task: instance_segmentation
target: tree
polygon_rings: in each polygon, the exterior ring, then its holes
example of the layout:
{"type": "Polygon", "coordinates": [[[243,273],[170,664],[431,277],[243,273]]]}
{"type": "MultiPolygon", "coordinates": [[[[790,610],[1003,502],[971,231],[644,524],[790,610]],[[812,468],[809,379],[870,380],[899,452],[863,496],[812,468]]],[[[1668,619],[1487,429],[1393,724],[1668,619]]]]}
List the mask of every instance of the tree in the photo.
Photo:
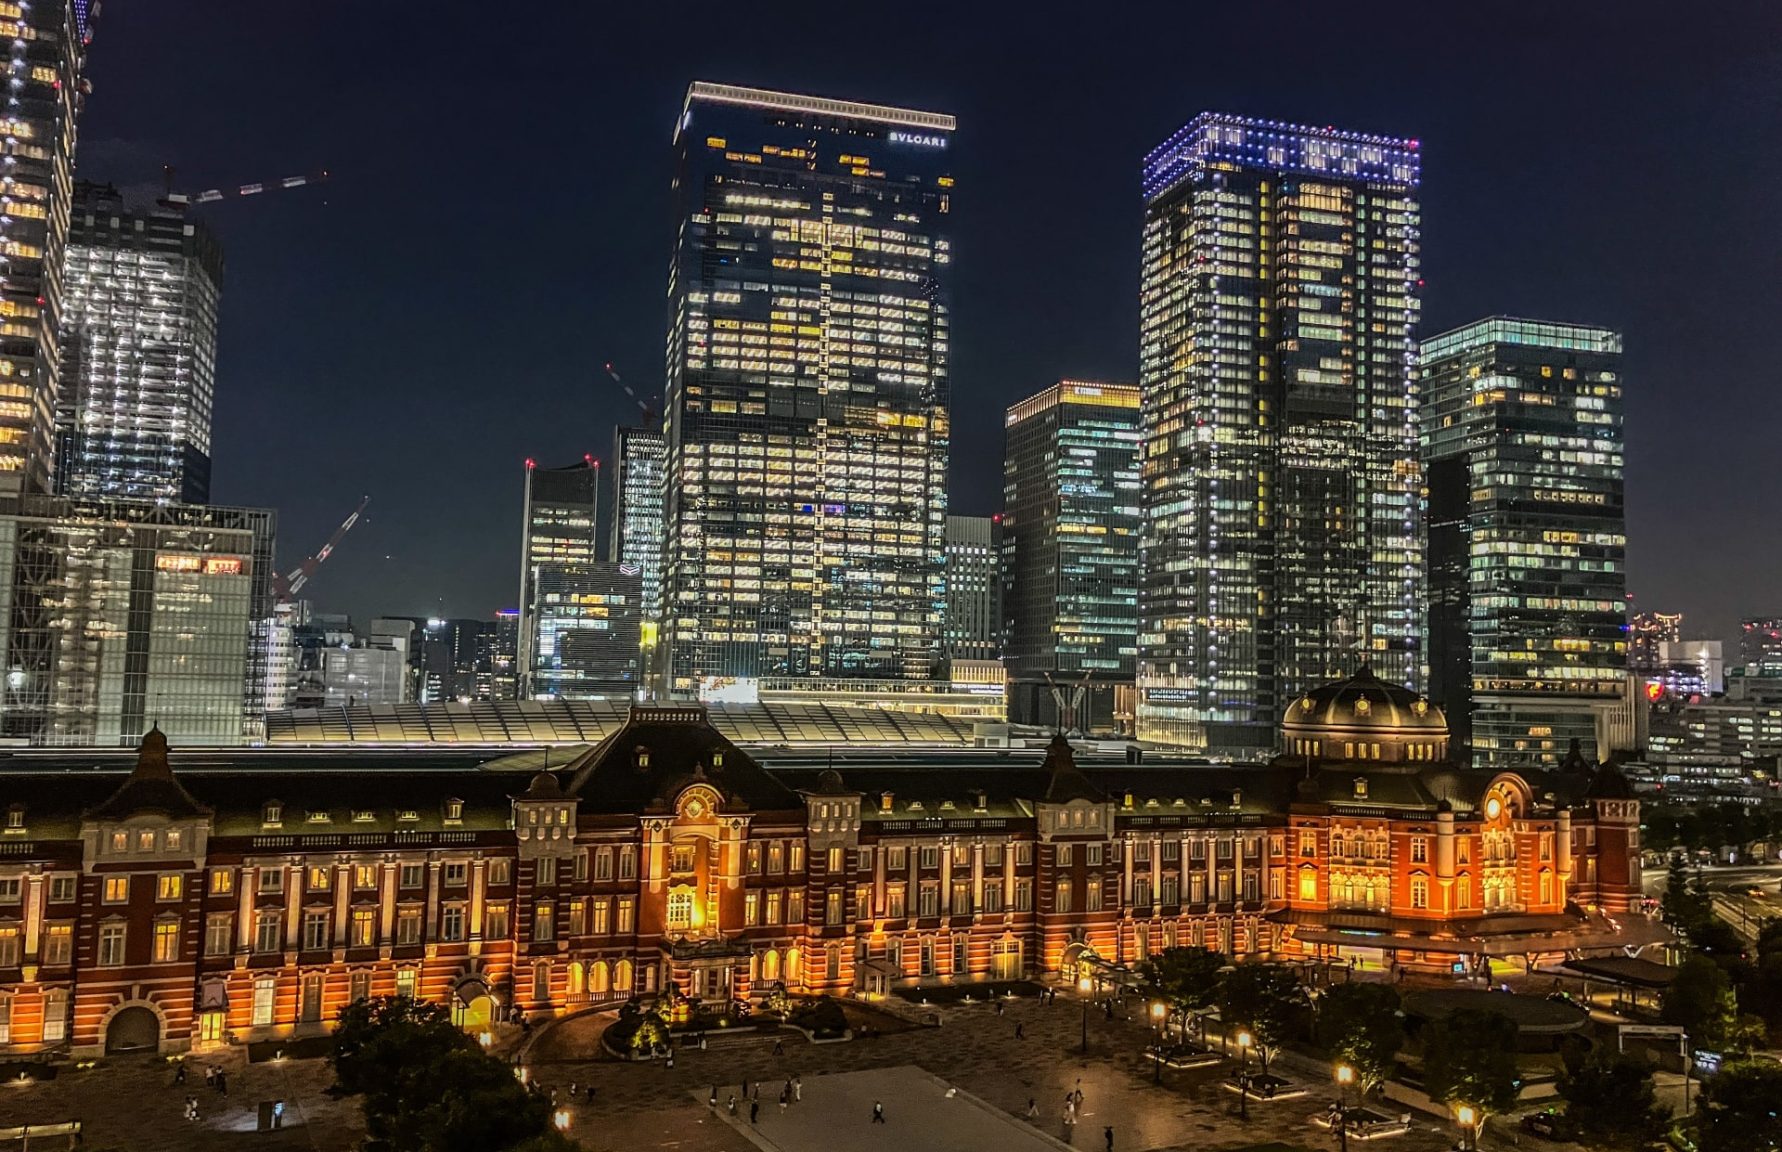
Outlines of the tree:
{"type": "Polygon", "coordinates": [[[1519,1093],[1519,1079],[1515,1055],[1517,1028],[1500,1013],[1465,1008],[1429,1024],[1423,1032],[1425,1090],[1432,1100],[1456,1107],[1467,1104],[1474,1110],[1477,1125],[1482,1127],[1486,1116],[1506,1112],[1516,1104],[1519,1093]]]}
{"type": "Polygon", "coordinates": [[[549,1152],[549,1103],[520,1084],[505,1061],[489,1056],[465,1033],[453,1025],[447,1008],[403,996],[358,1001],[341,1011],[330,1060],[341,1093],[360,1096],[369,1134],[386,1142],[396,1152],[485,1152],[543,1140],[536,1152],[549,1152]]]}
{"type": "Polygon", "coordinates": [[[1683,1027],[1696,1046],[1713,1049],[1722,1045],[1731,1033],[1737,1018],[1737,1003],[1730,978],[1720,966],[1706,956],[1692,955],[1679,966],[1676,975],[1662,996],[1661,1015],[1665,1022],[1683,1027]]]}
{"type": "Polygon", "coordinates": [[[1656,1103],[1651,1070],[1642,1057],[1606,1050],[1590,1056],[1575,1048],[1566,1053],[1566,1070],[1558,1082],[1559,1095],[1565,1100],[1564,1125],[1567,1135],[1591,1146],[1618,1149],[1642,1149],[1663,1137],[1671,1110],[1656,1103]]]}
{"type": "Polygon", "coordinates": [[[1686,860],[1681,853],[1671,856],[1664,892],[1660,904],[1661,919],[1668,925],[1688,935],[1712,917],[1711,905],[1705,897],[1690,881],[1686,860]]]}
{"type": "Polygon", "coordinates": [[[1289,1035],[1303,1016],[1309,1000],[1292,967],[1276,963],[1250,963],[1240,965],[1224,975],[1220,982],[1217,997],[1222,1020],[1228,1031],[1233,1028],[1248,1030],[1259,1052],[1262,1070],[1266,1072],[1270,1055],[1289,1035]]]}
{"type": "Polygon", "coordinates": [[[1319,1001],[1317,1024],[1319,1039],[1330,1051],[1334,1060],[1351,1067],[1364,1094],[1389,1077],[1394,1067],[1396,1055],[1405,1039],[1398,992],[1391,985],[1350,982],[1331,987],[1319,1001]]]}
{"type": "Polygon", "coordinates": [[[1221,969],[1226,965],[1226,958],[1220,952],[1202,947],[1176,947],[1163,950],[1139,966],[1140,974],[1168,1004],[1172,1014],[1180,1014],[1185,1022],[1188,1014],[1202,1011],[1212,1006],[1218,996],[1221,969]]]}
{"type": "Polygon", "coordinates": [[[1766,1062],[1742,1061],[1725,1066],[1717,1076],[1704,1082],[1697,1114],[1697,1147],[1703,1152],[1771,1152],[1782,1147],[1782,1114],[1777,1107],[1777,1101],[1782,1099],[1782,1066],[1766,1062]]]}

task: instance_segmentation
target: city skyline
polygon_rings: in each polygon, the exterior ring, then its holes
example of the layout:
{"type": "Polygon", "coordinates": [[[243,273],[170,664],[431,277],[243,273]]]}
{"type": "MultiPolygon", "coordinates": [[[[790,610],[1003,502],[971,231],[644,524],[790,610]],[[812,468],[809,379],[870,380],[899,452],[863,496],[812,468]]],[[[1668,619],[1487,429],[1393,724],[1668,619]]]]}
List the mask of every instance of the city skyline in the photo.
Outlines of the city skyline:
{"type": "MultiPolygon", "coordinates": [[[[1085,116],[1063,96],[1025,83],[1049,48],[980,79],[948,67],[983,43],[984,30],[968,20],[929,62],[884,49],[853,75],[822,64],[740,70],[645,27],[629,27],[638,62],[597,87],[606,115],[582,137],[603,156],[624,157],[624,175],[596,191],[602,229],[570,250],[598,258],[586,270],[532,256],[498,345],[525,350],[500,372],[474,352],[452,373],[416,339],[457,317],[458,272],[415,294],[395,286],[433,261],[407,239],[452,204],[418,152],[432,128],[372,158],[331,127],[338,97],[297,126],[271,100],[266,146],[225,147],[206,156],[178,138],[224,112],[200,107],[186,127],[149,108],[95,99],[83,124],[82,177],[143,183],[158,172],[151,150],[210,184],[326,165],[344,174],[328,192],[250,208],[217,207],[213,222],[233,255],[219,370],[217,500],[280,507],[287,563],[312,548],[361,489],[379,493],[379,512],[333,560],[314,593],[331,608],[484,616],[512,602],[507,564],[455,548],[442,522],[495,538],[512,533],[514,461],[601,453],[626,402],[596,375],[609,358],[635,383],[655,378],[660,346],[660,253],[669,233],[661,212],[671,163],[661,126],[694,76],[956,112],[962,125],[960,235],[974,238],[962,260],[955,373],[954,512],[994,512],[996,413],[1040,379],[1132,377],[1136,320],[1135,167],[1145,148],[1203,107],[1350,126],[1425,139],[1426,333],[1499,311],[1603,324],[1628,332],[1630,585],[1639,606],[1685,611],[1703,633],[1729,634],[1737,617],[1769,611],[1759,579],[1773,545],[1732,531],[1762,503],[1754,454],[1738,447],[1735,426],[1760,426],[1773,401],[1755,391],[1757,343],[1726,326],[1762,313],[1767,285],[1741,283],[1749,258],[1722,235],[1768,201],[1758,173],[1740,167],[1704,190],[1710,209],[1671,219],[1661,204],[1599,195],[1617,179],[1632,140],[1667,173],[1693,170],[1744,129],[1750,90],[1773,83],[1737,54],[1720,64],[1715,95],[1739,94],[1705,130],[1683,114],[1709,97],[1675,100],[1677,82],[1643,72],[1637,20],[1624,31],[1556,16],[1551,36],[1577,53],[1537,102],[1551,117],[1522,115],[1519,93],[1486,108],[1442,77],[1443,45],[1394,29],[1374,51],[1404,64],[1393,85],[1319,64],[1286,88],[1249,79],[1236,64],[1211,66],[1190,85],[1118,71],[1106,133],[1084,135],[1085,116]],[[274,408],[297,425],[346,410],[375,421],[400,404],[422,431],[450,437],[454,422],[482,421],[465,388],[499,378],[504,414],[449,485],[397,449],[303,486],[303,437],[255,438],[274,408]],[[1031,257],[1018,238],[1032,234],[1050,184],[1027,185],[1050,148],[1068,164],[1078,204],[1070,231],[1031,257]],[[1726,442],[1727,494],[1708,507],[1666,482],[1663,461],[1726,442]],[[340,265],[345,244],[377,256],[354,292],[362,313],[310,298],[321,263],[340,265]],[[325,367],[272,333],[301,318],[340,335],[325,367]],[[1717,269],[1688,309],[1672,309],[1666,264],[1717,269]],[[364,214],[391,193],[413,205],[370,235],[364,214]],[[1649,234],[1666,259],[1628,263],[1623,238],[1649,234]],[[1736,423],[1698,402],[1704,388],[1744,406],[1736,423]],[[571,348],[542,338],[541,322],[585,333],[571,348]],[[1568,179],[1533,188],[1527,177],[1563,161],[1568,179]],[[423,603],[388,603],[390,587],[419,588],[423,603]],[[372,298],[388,290],[405,301],[397,313],[372,298]],[[455,505],[450,522],[427,515],[444,498],[455,505]]],[[[88,65],[106,91],[145,91],[140,70],[165,44],[166,28],[116,11],[88,65]],[[141,50],[106,52],[107,37],[141,50]]],[[[266,73],[268,92],[293,91],[290,71],[251,44],[252,15],[231,13],[200,30],[251,43],[175,83],[218,92],[245,66],[266,73]]],[[[1111,28],[1096,42],[1098,71],[1138,51],[1134,29],[1111,28]]],[[[515,217],[522,249],[554,226],[556,208],[544,203],[515,217]]],[[[1687,64],[1724,26],[1688,30],[1665,49],[1687,64]]],[[[552,152],[538,175],[554,183],[577,166],[552,152]]],[[[457,25],[450,4],[421,32],[425,40],[457,25]]],[[[406,84],[430,77],[405,57],[389,76],[406,84]]],[[[566,131],[552,112],[527,137],[566,131]]],[[[1311,59],[1310,48],[1286,44],[1286,60],[1311,59]]],[[[1512,57],[1541,48],[1497,40],[1512,57]]],[[[1481,36],[1500,33],[1453,18],[1481,36]]]]}

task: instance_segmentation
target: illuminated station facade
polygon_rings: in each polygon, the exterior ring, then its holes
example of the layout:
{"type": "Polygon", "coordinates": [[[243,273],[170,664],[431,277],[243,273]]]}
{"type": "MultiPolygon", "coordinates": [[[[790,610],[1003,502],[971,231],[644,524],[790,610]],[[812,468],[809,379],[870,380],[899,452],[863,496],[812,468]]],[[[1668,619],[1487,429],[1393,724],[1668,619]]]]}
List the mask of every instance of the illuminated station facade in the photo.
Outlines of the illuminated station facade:
{"type": "Polygon", "coordinates": [[[178,1050],[320,1032],[356,997],[403,993],[448,1005],[468,1030],[674,992],[711,1001],[789,991],[878,997],[908,986],[1039,976],[1086,963],[1127,967],[1170,945],[1207,945],[1240,960],[1283,956],[1442,966],[1507,955],[1613,952],[1647,928],[1639,903],[1638,804],[1617,768],[1572,761],[1538,775],[1476,771],[1449,763],[1447,727],[1438,707],[1367,673],[1308,691],[1285,709],[1279,755],[1266,767],[1080,761],[1061,737],[1040,756],[923,763],[923,755],[767,765],[721,736],[699,705],[634,706],[625,726],[581,753],[536,749],[473,767],[447,764],[436,747],[423,767],[349,748],[310,753],[318,763],[254,768],[249,751],[199,753],[177,775],[164,735],[151,730],[130,773],[8,771],[0,845],[0,1052],[178,1050]]]}

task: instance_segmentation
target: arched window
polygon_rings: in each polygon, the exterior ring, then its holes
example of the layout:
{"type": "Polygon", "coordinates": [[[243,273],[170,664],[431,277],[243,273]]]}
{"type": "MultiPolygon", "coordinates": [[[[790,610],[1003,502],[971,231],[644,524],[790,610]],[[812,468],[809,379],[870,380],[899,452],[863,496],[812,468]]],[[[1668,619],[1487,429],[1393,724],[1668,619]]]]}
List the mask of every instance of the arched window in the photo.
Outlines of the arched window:
{"type": "Polygon", "coordinates": [[[761,962],[761,980],[766,983],[771,984],[779,979],[780,973],[779,953],[775,950],[770,949],[763,954],[761,962]]]}
{"type": "Polygon", "coordinates": [[[788,948],[785,955],[785,978],[788,983],[796,983],[800,978],[800,952],[797,947],[788,948]]]}
{"type": "Polygon", "coordinates": [[[627,959],[621,959],[616,964],[614,970],[614,988],[618,991],[630,991],[633,983],[633,966],[631,961],[627,959]]]}
{"type": "Polygon", "coordinates": [[[608,966],[605,961],[597,961],[589,965],[588,976],[588,991],[594,994],[606,994],[610,989],[610,975],[608,966]]]}
{"type": "Polygon", "coordinates": [[[567,978],[568,978],[567,994],[573,996],[582,994],[586,991],[585,972],[583,964],[578,961],[569,963],[567,978]]]}

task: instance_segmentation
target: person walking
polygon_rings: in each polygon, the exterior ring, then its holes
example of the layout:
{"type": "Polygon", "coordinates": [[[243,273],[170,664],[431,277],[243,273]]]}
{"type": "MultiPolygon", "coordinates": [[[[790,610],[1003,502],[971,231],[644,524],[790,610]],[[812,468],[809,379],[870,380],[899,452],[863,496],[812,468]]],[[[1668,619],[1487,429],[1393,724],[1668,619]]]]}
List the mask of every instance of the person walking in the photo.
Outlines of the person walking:
{"type": "Polygon", "coordinates": [[[734,1117],[737,1113],[737,1096],[733,1093],[729,1095],[727,1102],[727,1109],[730,1116],[734,1117]]]}
{"type": "Polygon", "coordinates": [[[222,1096],[226,1098],[228,1094],[226,1074],[223,1070],[219,1069],[216,1076],[216,1089],[222,1096]]]}
{"type": "Polygon", "coordinates": [[[174,1080],[175,1086],[185,1086],[187,1075],[187,1068],[185,1063],[182,1059],[177,1065],[174,1080]]]}
{"type": "Polygon", "coordinates": [[[884,1112],[883,1106],[881,1101],[874,1099],[871,1123],[878,1124],[883,1124],[887,1123],[884,1112]]]}
{"type": "Polygon", "coordinates": [[[801,1076],[795,1074],[792,1081],[793,1102],[797,1103],[802,1101],[802,1085],[801,1076]]]}
{"type": "Polygon", "coordinates": [[[750,1103],[750,1122],[752,1126],[757,1123],[760,1105],[758,1099],[752,1099],[750,1103]]]}
{"type": "Polygon", "coordinates": [[[1027,1121],[1032,1122],[1037,1121],[1038,1113],[1037,1103],[1035,1098],[1030,1098],[1028,1104],[1024,1117],[1027,1121]]]}
{"type": "Polygon", "coordinates": [[[710,1092],[708,1100],[708,1105],[715,1110],[718,1104],[718,1088],[714,1084],[710,1092]]]}
{"type": "Polygon", "coordinates": [[[1017,1021],[1014,1036],[1018,1040],[1024,1040],[1024,1030],[1022,1022],[1017,1021]]]}
{"type": "Polygon", "coordinates": [[[1114,1138],[1114,1128],[1110,1125],[1105,1128],[1104,1133],[1106,1152],[1114,1152],[1115,1145],[1114,1138]]]}
{"type": "Polygon", "coordinates": [[[1004,1015],[1005,1005],[999,998],[995,1003],[995,1013],[999,1018],[1004,1015]]]}
{"type": "Polygon", "coordinates": [[[596,1086],[591,1083],[586,1088],[586,1102],[590,1105],[594,1103],[596,1092],[596,1086]]]}
{"type": "Polygon", "coordinates": [[[782,1115],[785,1113],[790,1102],[790,1084],[782,1088],[778,1098],[779,1110],[782,1115]]]}
{"type": "Polygon", "coordinates": [[[779,1057],[784,1055],[784,1048],[783,1039],[777,1038],[772,1052],[772,1056],[779,1057]]]}
{"type": "Polygon", "coordinates": [[[746,1077],[742,1080],[741,1087],[741,1096],[746,1100],[750,1098],[749,1086],[749,1082],[746,1077]]]}
{"type": "Polygon", "coordinates": [[[207,1064],[205,1067],[205,1086],[214,1088],[215,1084],[216,1069],[214,1065],[207,1064]]]}

